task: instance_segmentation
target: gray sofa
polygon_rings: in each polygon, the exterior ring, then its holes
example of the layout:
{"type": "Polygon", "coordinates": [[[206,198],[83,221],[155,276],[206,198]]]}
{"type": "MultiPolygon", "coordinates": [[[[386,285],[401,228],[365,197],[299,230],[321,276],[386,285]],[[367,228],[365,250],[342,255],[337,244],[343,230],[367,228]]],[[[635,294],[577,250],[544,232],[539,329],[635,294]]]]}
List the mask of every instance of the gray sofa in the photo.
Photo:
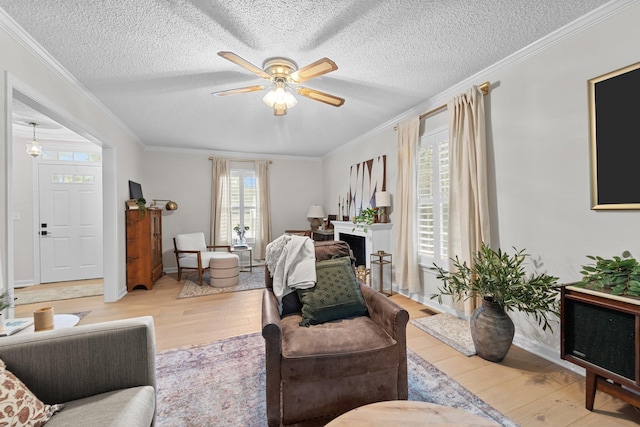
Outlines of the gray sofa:
{"type": "Polygon", "coordinates": [[[18,334],[0,339],[0,357],[6,365],[39,399],[48,404],[65,403],[65,408],[53,416],[46,427],[67,426],[146,426],[154,425],[156,408],[155,343],[153,317],[141,317],[128,319],[74,327],[68,329],[18,334]]]}

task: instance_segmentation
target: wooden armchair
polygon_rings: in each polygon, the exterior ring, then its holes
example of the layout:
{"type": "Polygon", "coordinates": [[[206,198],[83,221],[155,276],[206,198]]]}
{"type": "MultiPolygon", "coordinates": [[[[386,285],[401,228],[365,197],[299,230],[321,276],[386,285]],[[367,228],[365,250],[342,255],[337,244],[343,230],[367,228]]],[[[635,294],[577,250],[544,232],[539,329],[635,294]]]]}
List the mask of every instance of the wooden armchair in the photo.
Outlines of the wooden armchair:
{"type": "Polygon", "coordinates": [[[223,248],[225,254],[231,252],[231,245],[206,245],[205,240],[204,233],[193,233],[177,235],[173,240],[174,244],[174,250],[178,271],[178,279],[180,282],[183,269],[198,271],[199,283],[201,287],[203,283],[203,272],[209,268],[211,259],[219,256],[222,251],[215,251],[223,248]]]}

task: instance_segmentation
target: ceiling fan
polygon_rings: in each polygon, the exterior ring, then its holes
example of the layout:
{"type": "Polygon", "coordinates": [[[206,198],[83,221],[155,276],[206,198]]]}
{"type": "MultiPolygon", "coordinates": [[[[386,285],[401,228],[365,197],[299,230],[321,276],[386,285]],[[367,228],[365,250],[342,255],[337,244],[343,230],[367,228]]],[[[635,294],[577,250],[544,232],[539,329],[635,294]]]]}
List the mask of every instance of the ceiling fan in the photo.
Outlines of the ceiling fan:
{"type": "MultiPolygon", "coordinates": [[[[282,57],[275,57],[266,59],[263,64],[263,68],[259,68],[232,52],[220,51],[218,55],[240,66],[262,78],[271,82],[271,89],[263,99],[266,104],[274,109],[274,115],[279,116],[286,115],[287,109],[296,105],[297,101],[293,95],[287,89],[294,90],[299,94],[314,100],[338,107],[344,104],[345,99],[316,90],[300,86],[299,84],[338,69],[337,65],[331,60],[325,57],[299,69],[293,60],[282,57]]],[[[234,89],[214,92],[211,95],[222,96],[265,90],[265,85],[256,85],[234,89]]]]}

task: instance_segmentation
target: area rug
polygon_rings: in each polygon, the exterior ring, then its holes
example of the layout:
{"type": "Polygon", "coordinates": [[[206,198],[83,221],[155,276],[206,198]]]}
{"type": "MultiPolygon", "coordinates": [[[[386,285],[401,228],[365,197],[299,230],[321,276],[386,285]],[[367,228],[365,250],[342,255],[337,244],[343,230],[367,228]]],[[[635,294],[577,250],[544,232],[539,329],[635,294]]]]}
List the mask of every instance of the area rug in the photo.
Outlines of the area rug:
{"type": "Polygon", "coordinates": [[[193,276],[186,280],[178,297],[179,298],[185,298],[217,294],[229,292],[243,291],[253,289],[265,288],[264,277],[264,267],[254,267],[252,272],[240,272],[240,280],[238,285],[225,288],[220,288],[212,287],[209,283],[210,279],[208,271],[203,276],[203,284],[201,287],[197,282],[197,274],[195,277],[195,282],[191,280],[193,276]]]}
{"type": "Polygon", "coordinates": [[[103,295],[104,291],[103,283],[93,283],[82,285],[74,285],[59,287],[53,287],[49,289],[27,290],[15,291],[15,305],[20,305],[36,303],[69,299],[92,296],[103,295]]]}
{"type": "MultiPolygon", "coordinates": [[[[158,354],[156,363],[158,396],[157,426],[246,426],[257,427],[266,426],[264,341],[259,332],[222,340],[206,345],[165,351],[158,354]]],[[[408,349],[409,400],[430,402],[462,409],[493,420],[506,427],[518,427],[515,423],[416,354],[408,349]]]]}
{"type": "Polygon", "coordinates": [[[444,313],[412,320],[410,323],[433,336],[466,356],[474,356],[476,353],[469,327],[469,321],[457,317],[447,313],[444,313]]]}

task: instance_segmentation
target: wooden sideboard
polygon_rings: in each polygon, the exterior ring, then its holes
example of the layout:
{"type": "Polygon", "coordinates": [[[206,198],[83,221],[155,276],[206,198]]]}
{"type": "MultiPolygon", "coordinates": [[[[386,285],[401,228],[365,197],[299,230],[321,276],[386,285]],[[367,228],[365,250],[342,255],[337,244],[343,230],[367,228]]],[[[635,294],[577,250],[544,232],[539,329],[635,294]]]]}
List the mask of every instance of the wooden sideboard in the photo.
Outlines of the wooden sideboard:
{"type": "Polygon", "coordinates": [[[149,208],[144,214],[136,210],[125,210],[126,218],[126,264],[127,292],[138,286],[143,286],[147,289],[151,289],[156,280],[163,275],[162,252],[162,224],[161,209],[149,208]]]}
{"type": "Polygon", "coordinates": [[[588,410],[593,410],[596,390],[600,390],[640,408],[640,351],[640,301],[630,298],[613,296],[603,292],[593,291],[572,286],[564,286],[561,293],[561,358],[586,369],[586,394],[585,405],[588,410]]]}

